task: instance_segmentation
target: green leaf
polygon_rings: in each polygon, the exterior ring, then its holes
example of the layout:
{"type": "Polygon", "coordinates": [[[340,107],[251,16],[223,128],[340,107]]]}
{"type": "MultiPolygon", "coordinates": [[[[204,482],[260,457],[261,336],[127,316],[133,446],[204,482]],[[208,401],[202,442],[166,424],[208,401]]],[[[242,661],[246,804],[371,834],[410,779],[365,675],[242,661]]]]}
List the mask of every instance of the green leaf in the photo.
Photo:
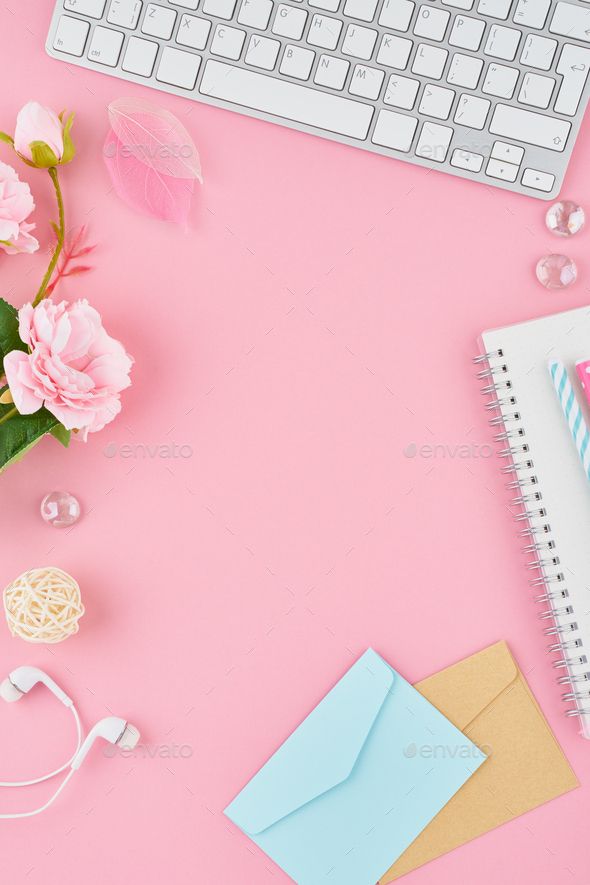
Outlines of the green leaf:
{"type": "Polygon", "coordinates": [[[12,137],[6,133],[0,131],[0,141],[4,142],[11,145],[12,146],[14,146],[14,142],[12,137]]]}
{"type": "Polygon", "coordinates": [[[72,431],[67,429],[59,422],[54,428],[50,430],[51,435],[62,444],[66,449],[69,445],[72,431]]]}
{"type": "MultiPolygon", "coordinates": [[[[0,421],[6,414],[10,412],[15,408],[14,403],[10,402],[11,403],[0,403],[0,421]]],[[[0,395],[5,393],[9,389],[7,384],[0,388],[0,395]]]]}
{"type": "Polygon", "coordinates": [[[4,423],[0,424],[0,472],[19,460],[47,433],[51,432],[59,422],[55,417],[43,407],[37,412],[31,415],[23,415],[17,414],[7,419],[4,423]]]}
{"type": "Polygon", "coordinates": [[[71,113],[66,120],[63,131],[63,153],[59,164],[64,164],[69,162],[75,157],[75,148],[70,134],[74,119],[74,114],[71,113]]]}
{"type": "Polygon", "coordinates": [[[0,373],[3,373],[3,360],[6,355],[14,350],[27,351],[27,346],[20,338],[18,330],[18,311],[4,299],[0,298],[0,373]]]}
{"type": "Polygon", "coordinates": [[[40,141],[32,141],[29,146],[31,153],[33,165],[38,168],[48,168],[56,166],[59,162],[57,157],[53,150],[44,142],[40,141]]]}

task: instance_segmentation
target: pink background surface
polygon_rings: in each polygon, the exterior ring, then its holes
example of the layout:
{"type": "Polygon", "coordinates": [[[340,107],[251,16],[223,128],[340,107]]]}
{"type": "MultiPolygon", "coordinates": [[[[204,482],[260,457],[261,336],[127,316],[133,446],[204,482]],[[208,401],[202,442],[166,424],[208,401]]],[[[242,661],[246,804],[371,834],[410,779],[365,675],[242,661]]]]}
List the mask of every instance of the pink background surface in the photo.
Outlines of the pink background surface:
{"type": "MultiPolygon", "coordinates": [[[[407,885],[449,885],[477,875],[478,883],[589,884],[590,872],[586,838],[590,792],[590,750],[564,712],[529,595],[523,564],[472,366],[476,336],[484,329],[590,301],[589,229],[566,246],[580,264],[580,282],[567,293],[548,294],[533,279],[534,261],[562,244],[543,229],[545,204],[433,173],[67,66],[45,57],[43,46],[53,3],[24,0],[0,8],[3,83],[0,126],[10,130],[17,110],[29,98],[77,111],[74,133],[80,156],[62,175],[70,225],[88,222],[97,249],[93,274],[64,283],[62,297],[87,296],[136,358],[133,387],[124,396],[123,414],[113,425],[68,453],[49,439],[1,478],[1,584],[31,567],[54,563],[76,575],[88,610],[78,636],[56,647],[29,647],[0,628],[2,672],[26,662],[44,667],[75,697],[87,725],[114,710],[137,724],[150,751],[132,758],[106,758],[100,745],[51,811],[31,821],[1,822],[2,881],[62,885],[135,882],[212,885],[282,883],[288,878],[222,816],[225,805],[361,652],[371,645],[409,680],[417,680],[503,637],[509,642],[582,783],[581,788],[410,875],[407,885]],[[200,146],[205,178],[188,232],[133,215],[111,192],[101,157],[108,101],[124,95],[151,97],[179,116],[200,146]],[[37,513],[41,496],[53,488],[67,488],[80,497],[85,515],[70,532],[45,527],[37,513]],[[141,446],[174,445],[191,457],[142,456],[141,446]],[[410,445],[439,447],[436,455],[406,453],[410,445]],[[458,454],[456,446],[472,446],[469,458],[458,454]]],[[[0,708],[0,778],[29,777],[63,760],[74,738],[67,712],[40,690],[16,706],[0,708]]],[[[19,304],[29,299],[48,257],[0,257],[1,294],[19,304]]],[[[563,194],[590,206],[590,125],[585,126],[563,194]]],[[[36,220],[44,249],[53,207],[47,176],[22,168],[37,197],[36,220]]],[[[1,810],[31,808],[50,794],[47,786],[14,795],[3,789],[1,810]]]]}

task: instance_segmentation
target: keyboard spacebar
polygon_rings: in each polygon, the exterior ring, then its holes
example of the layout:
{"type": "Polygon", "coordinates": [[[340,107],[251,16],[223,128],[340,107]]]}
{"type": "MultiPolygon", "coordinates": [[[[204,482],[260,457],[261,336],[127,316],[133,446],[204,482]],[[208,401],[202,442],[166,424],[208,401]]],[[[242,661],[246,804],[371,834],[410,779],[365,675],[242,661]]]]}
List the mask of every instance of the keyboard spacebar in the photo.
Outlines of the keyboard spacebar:
{"type": "Polygon", "coordinates": [[[271,114],[295,122],[358,139],[366,139],[374,110],[372,106],[316,90],[209,59],[206,65],[199,89],[203,95],[223,100],[251,109],[271,114]]]}

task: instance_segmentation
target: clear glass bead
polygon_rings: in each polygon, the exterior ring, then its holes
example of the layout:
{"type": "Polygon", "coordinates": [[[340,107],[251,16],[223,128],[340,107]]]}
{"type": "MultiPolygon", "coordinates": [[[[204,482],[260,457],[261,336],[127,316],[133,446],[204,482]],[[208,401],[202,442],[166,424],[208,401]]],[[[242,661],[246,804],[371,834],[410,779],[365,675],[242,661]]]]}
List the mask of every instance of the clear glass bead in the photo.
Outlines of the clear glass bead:
{"type": "Polygon", "coordinates": [[[558,202],[551,206],[546,213],[546,224],[549,230],[559,236],[566,237],[571,236],[579,232],[583,227],[585,223],[585,213],[582,207],[575,202],[566,200],[558,202]]]}
{"type": "Polygon", "coordinates": [[[71,526],[79,519],[81,510],[80,505],[76,497],[67,492],[61,491],[52,491],[43,498],[40,508],[41,515],[45,522],[55,527],[59,528],[71,526]]]}
{"type": "Polygon", "coordinates": [[[536,268],[536,274],[540,283],[548,289],[562,289],[566,288],[575,282],[577,278],[577,267],[574,261],[570,258],[564,255],[556,254],[549,254],[538,261],[536,268]]]}

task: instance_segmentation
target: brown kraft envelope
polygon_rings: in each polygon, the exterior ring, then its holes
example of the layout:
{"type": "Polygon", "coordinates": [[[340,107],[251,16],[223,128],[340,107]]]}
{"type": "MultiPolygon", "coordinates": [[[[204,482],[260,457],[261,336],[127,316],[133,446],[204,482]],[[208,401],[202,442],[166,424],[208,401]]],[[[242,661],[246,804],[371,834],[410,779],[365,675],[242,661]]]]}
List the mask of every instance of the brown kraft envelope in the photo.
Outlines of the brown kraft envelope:
{"type": "MultiPolygon", "coordinates": [[[[510,651],[503,640],[416,684],[417,689],[490,757],[454,796],[380,880],[380,885],[386,885],[418,867],[578,786],[578,781],[510,651]]],[[[421,747],[416,751],[431,753],[433,759],[445,748],[421,747]]]]}

